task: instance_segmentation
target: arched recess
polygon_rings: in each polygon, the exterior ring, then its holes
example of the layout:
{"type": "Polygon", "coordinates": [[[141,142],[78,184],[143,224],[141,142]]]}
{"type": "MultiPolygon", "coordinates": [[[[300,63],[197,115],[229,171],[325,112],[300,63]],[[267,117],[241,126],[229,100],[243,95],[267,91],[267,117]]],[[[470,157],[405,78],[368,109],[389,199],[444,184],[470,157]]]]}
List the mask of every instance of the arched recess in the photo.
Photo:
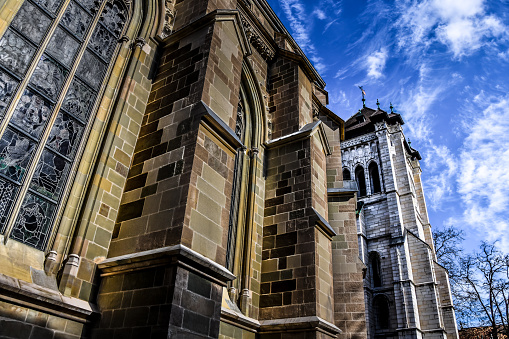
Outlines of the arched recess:
{"type": "Polygon", "coordinates": [[[389,300],[384,294],[379,294],[374,297],[373,302],[373,307],[375,319],[375,330],[383,330],[390,329],[390,309],[389,300]]]}
{"type": "Polygon", "coordinates": [[[351,174],[349,169],[345,168],[343,170],[343,180],[351,180],[351,174]]]}
{"type": "Polygon", "coordinates": [[[371,280],[372,287],[382,287],[383,281],[382,279],[381,264],[380,256],[378,252],[371,252],[369,256],[369,264],[371,280]]]}
{"type": "Polygon", "coordinates": [[[256,202],[257,186],[261,179],[263,150],[262,146],[266,139],[266,119],[263,108],[265,107],[261,90],[255,77],[255,73],[246,59],[243,64],[240,90],[236,132],[243,142],[245,148],[238,150],[235,162],[234,178],[228,235],[227,256],[227,268],[238,278],[229,284],[230,299],[241,307],[242,311],[246,314],[250,303],[251,279],[253,272],[252,263],[255,258],[254,247],[258,238],[254,235],[256,231],[256,202]],[[241,121],[238,117],[243,116],[241,121]]]}
{"type": "Polygon", "coordinates": [[[355,179],[357,183],[358,187],[358,193],[360,197],[366,196],[367,195],[366,186],[366,182],[365,178],[364,169],[361,165],[358,165],[355,169],[355,179]]]}
{"type": "Polygon", "coordinates": [[[381,184],[379,171],[378,166],[376,162],[373,161],[369,164],[368,169],[369,177],[370,181],[371,193],[373,194],[381,192],[381,184]]]}

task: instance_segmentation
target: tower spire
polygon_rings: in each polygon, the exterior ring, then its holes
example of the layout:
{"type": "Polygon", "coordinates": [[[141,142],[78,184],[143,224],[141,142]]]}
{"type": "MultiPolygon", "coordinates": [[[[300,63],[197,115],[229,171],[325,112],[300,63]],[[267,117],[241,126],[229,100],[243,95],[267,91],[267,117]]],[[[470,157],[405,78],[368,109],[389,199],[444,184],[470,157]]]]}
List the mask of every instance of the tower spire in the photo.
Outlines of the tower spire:
{"type": "Polygon", "coordinates": [[[394,107],[393,106],[391,101],[390,106],[391,113],[394,113],[393,110],[394,107]]]}
{"type": "Polygon", "coordinates": [[[377,97],[377,102],[376,102],[378,110],[380,110],[380,104],[378,99],[377,97]]]}

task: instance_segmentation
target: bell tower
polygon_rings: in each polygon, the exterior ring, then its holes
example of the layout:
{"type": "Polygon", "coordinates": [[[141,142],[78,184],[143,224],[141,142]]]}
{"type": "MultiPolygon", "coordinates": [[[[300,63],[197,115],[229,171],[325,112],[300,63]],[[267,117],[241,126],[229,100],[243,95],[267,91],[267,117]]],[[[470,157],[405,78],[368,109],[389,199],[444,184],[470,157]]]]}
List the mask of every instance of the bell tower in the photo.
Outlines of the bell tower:
{"type": "Polygon", "coordinates": [[[349,179],[356,182],[358,189],[357,222],[360,257],[368,268],[364,280],[366,316],[369,338],[458,338],[447,271],[437,263],[421,180],[420,153],[410,145],[403,133],[403,120],[400,114],[394,113],[392,103],[390,113],[381,109],[377,100],[377,110],[365,106],[345,122],[345,140],[341,143],[343,175],[345,180],[349,179]]]}

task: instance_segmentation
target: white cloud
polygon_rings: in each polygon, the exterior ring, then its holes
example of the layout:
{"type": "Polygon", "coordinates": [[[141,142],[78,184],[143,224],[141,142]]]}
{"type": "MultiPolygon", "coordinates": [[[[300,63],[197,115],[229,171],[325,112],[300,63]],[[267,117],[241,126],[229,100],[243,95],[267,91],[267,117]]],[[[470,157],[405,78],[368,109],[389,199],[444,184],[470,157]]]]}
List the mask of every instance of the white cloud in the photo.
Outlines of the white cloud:
{"type": "Polygon", "coordinates": [[[509,208],[509,170],[509,133],[509,95],[502,99],[487,96],[482,92],[473,100],[481,106],[474,113],[471,120],[464,124],[467,134],[459,155],[459,172],[457,178],[458,192],[461,196],[464,207],[462,222],[474,228],[483,231],[489,241],[499,240],[502,249],[509,252],[509,225],[507,212],[509,208]]]}
{"type": "Polygon", "coordinates": [[[470,17],[478,14],[483,11],[483,4],[484,0],[460,0],[462,1],[454,0],[432,0],[432,7],[437,13],[441,17],[445,19],[454,19],[460,17],[470,17]]]}
{"type": "Polygon", "coordinates": [[[444,44],[456,59],[466,55],[470,55],[484,46],[492,44],[494,39],[502,38],[507,28],[497,16],[486,13],[484,0],[428,0],[416,2],[409,0],[405,0],[398,3],[398,10],[401,14],[396,22],[398,45],[400,49],[412,55],[417,55],[436,42],[444,44]]]}
{"type": "Polygon", "coordinates": [[[313,12],[314,16],[315,14],[317,18],[321,20],[325,20],[327,18],[326,14],[322,10],[317,8],[313,12]]]}
{"type": "Polygon", "coordinates": [[[481,47],[485,42],[482,38],[495,37],[499,36],[504,32],[503,24],[496,18],[492,16],[488,16],[479,21],[470,19],[460,19],[452,21],[446,24],[439,25],[436,31],[437,37],[440,42],[449,47],[455,57],[459,57],[470,54],[481,47]]]}
{"type": "Polygon", "coordinates": [[[387,58],[387,52],[385,48],[381,48],[381,49],[367,57],[367,69],[368,77],[375,79],[378,79],[383,76],[383,70],[384,70],[387,58]]]}

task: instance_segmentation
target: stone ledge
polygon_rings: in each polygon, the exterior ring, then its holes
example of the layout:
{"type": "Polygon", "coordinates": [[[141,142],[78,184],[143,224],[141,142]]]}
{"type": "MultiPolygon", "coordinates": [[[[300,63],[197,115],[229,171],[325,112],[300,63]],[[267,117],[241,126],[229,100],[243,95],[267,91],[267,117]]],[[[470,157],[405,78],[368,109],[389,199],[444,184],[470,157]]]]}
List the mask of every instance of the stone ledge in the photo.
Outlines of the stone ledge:
{"type": "Polygon", "coordinates": [[[280,147],[294,142],[309,138],[313,134],[318,131],[324,152],[327,157],[332,154],[327,137],[324,130],[322,121],[318,120],[307,124],[300,129],[300,130],[278,138],[268,141],[265,145],[268,149],[280,147]]]}
{"type": "Polygon", "coordinates": [[[221,321],[232,325],[238,327],[242,328],[251,332],[257,333],[260,327],[260,322],[255,319],[248,317],[241,313],[222,307],[221,310],[221,321]]]}
{"type": "Polygon", "coordinates": [[[88,322],[90,317],[98,312],[96,306],[90,303],[80,299],[64,296],[58,291],[40,286],[36,284],[10,277],[0,273],[0,300],[1,300],[37,310],[82,323],[88,322]]]}
{"type": "Polygon", "coordinates": [[[314,316],[307,317],[303,317],[289,318],[269,320],[260,320],[260,333],[273,332],[284,332],[292,330],[317,330],[325,333],[333,337],[335,337],[342,332],[338,327],[331,323],[326,321],[320,317],[314,316]]]}
{"type": "Polygon", "coordinates": [[[316,211],[312,206],[311,209],[315,216],[315,221],[317,226],[320,230],[322,232],[328,237],[331,239],[338,234],[336,234],[336,233],[327,221],[322,217],[318,211],[316,211]]]}
{"type": "Polygon", "coordinates": [[[183,245],[178,245],[170,246],[142,252],[124,255],[107,259],[98,264],[98,268],[102,271],[101,276],[115,275],[156,266],[160,266],[172,264],[178,264],[194,270],[197,274],[206,275],[222,285],[236,278],[230,271],[206,257],[183,245]]]}
{"type": "Polygon", "coordinates": [[[208,126],[222,138],[233,151],[244,146],[241,140],[229,126],[220,118],[217,115],[211,108],[202,101],[201,101],[193,105],[192,112],[192,116],[201,116],[208,126]]]}

